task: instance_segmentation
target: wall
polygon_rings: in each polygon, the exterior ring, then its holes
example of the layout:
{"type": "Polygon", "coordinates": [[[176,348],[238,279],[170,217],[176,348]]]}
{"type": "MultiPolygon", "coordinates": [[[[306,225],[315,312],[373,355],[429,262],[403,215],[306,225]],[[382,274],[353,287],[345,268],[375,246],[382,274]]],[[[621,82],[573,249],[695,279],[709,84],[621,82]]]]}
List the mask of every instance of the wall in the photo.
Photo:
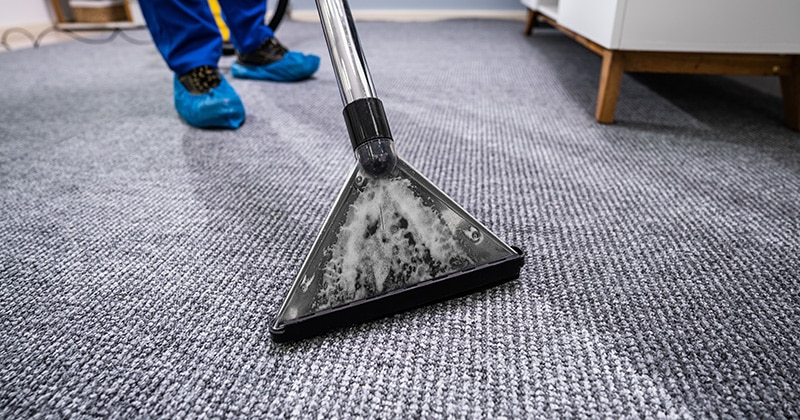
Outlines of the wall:
{"type": "MultiPolygon", "coordinates": [[[[491,10],[506,11],[523,10],[519,0],[410,0],[399,3],[395,0],[348,0],[352,10],[388,10],[392,9],[413,10],[491,10]]],[[[54,20],[50,13],[50,0],[0,0],[0,27],[6,27],[48,23],[54,20]]],[[[315,0],[292,0],[292,9],[299,11],[316,11],[315,0]]]]}
{"type": "Polygon", "coordinates": [[[4,27],[21,26],[33,24],[41,24],[51,22],[52,19],[49,8],[49,0],[0,0],[0,27],[4,27]]]}

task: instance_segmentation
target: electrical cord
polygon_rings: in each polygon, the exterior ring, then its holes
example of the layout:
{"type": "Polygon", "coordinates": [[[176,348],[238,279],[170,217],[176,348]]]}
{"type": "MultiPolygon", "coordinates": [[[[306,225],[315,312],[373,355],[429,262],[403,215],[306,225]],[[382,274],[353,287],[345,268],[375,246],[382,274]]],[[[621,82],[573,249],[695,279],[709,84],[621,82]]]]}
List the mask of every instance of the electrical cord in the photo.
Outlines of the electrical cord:
{"type": "Polygon", "coordinates": [[[9,28],[4,32],[0,41],[0,45],[2,45],[6,50],[10,51],[11,49],[10,44],[8,44],[8,37],[13,33],[18,32],[24,35],[34,44],[36,43],[36,39],[34,35],[26,29],[22,28],[9,28]]]}
{"type": "Polygon", "coordinates": [[[130,37],[128,33],[123,30],[119,30],[119,36],[129,42],[135,45],[151,45],[154,43],[150,40],[141,40],[130,37]]]}
{"type": "Polygon", "coordinates": [[[45,36],[56,31],[64,34],[77,41],[89,44],[102,44],[110,42],[119,37],[135,45],[149,45],[153,43],[148,40],[141,40],[131,37],[125,30],[118,28],[111,29],[111,33],[105,38],[93,38],[82,36],[75,31],[68,29],[59,28],[56,26],[51,26],[35,36],[30,32],[23,28],[16,27],[7,29],[3,34],[0,43],[7,51],[13,50],[8,42],[9,36],[14,33],[21,33],[31,41],[33,48],[38,48],[45,36]]]}

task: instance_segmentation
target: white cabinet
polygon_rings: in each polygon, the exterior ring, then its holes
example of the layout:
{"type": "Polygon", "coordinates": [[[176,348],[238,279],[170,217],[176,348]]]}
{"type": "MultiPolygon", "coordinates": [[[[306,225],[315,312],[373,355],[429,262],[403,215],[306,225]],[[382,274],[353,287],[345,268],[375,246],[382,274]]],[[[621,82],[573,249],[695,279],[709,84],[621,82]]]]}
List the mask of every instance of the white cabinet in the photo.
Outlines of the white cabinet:
{"type": "Polygon", "coordinates": [[[624,9],[624,0],[594,0],[590,1],[580,0],[563,0],[558,2],[557,8],[558,14],[558,21],[568,28],[574,28],[582,35],[607,48],[611,48],[618,42],[622,18],[621,13],[624,9]]]}
{"type": "Polygon", "coordinates": [[[537,11],[556,21],[560,25],[608,49],[666,51],[800,54],[800,1],[795,0],[571,0],[521,0],[529,9],[537,11]]]}
{"type": "Polygon", "coordinates": [[[656,1],[628,0],[625,9],[625,17],[621,30],[620,43],[617,48],[627,50],[669,50],[707,52],[800,54],[800,1],[794,0],[714,0],[686,0],[656,1]]]}
{"type": "Polygon", "coordinates": [[[619,43],[620,28],[623,20],[622,12],[624,8],[625,0],[522,0],[523,5],[557,22],[562,26],[606,48],[612,48],[619,43]]]}
{"type": "Polygon", "coordinates": [[[780,76],[788,126],[800,131],[800,25],[800,0],[520,0],[529,10],[526,33],[530,34],[535,20],[545,20],[593,51],[603,56],[603,60],[596,118],[603,123],[612,123],[622,72],[659,72],[721,74],[770,75],[780,76]]]}

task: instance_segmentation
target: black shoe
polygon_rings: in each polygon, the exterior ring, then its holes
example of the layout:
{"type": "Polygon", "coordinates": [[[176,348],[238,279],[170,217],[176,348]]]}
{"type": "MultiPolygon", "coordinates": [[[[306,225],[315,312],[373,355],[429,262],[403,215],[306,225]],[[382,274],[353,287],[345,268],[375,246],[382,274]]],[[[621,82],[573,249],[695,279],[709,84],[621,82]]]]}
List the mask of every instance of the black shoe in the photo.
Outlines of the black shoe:
{"type": "Polygon", "coordinates": [[[261,66],[274,63],[283,59],[285,54],[288,52],[288,49],[282,45],[274,38],[268,38],[254,51],[249,53],[243,54],[236,50],[237,59],[237,63],[249,66],[261,66]]]}
{"type": "Polygon", "coordinates": [[[178,76],[179,80],[189,92],[196,95],[209,93],[211,89],[213,89],[220,85],[222,80],[217,68],[212,66],[204,65],[193,69],[187,73],[178,76]]]}

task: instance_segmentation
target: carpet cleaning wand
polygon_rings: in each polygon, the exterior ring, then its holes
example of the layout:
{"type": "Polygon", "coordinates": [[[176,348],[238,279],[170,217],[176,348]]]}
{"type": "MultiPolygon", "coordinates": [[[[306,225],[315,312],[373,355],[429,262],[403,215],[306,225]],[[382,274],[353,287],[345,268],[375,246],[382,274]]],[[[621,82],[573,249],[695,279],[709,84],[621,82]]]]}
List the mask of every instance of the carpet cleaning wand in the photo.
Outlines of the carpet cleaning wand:
{"type": "Polygon", "coordinates": [[[376,177],[382,177],[392,173],[398,162],[389,126],[385,114],[382,102],[376,97],[365,59],[358,40],[349,8],[345,0],[316,0],[318,10],[344,107],[344,117],[356,158],[366,173],[376,177]]]}
{"type": "Polygon", "coordinates": [[[357,160],[298,273],[270,329],[271,338],[278,343],[310,337],[334,329],[389,315],[491,286],[518,277],[524,259],[521,251],[506,244],[417,171],[396,153],[381,101],[375,95],[348,6],[344,0],[316,0],[344,106],[344,116],[357,160]]]}

